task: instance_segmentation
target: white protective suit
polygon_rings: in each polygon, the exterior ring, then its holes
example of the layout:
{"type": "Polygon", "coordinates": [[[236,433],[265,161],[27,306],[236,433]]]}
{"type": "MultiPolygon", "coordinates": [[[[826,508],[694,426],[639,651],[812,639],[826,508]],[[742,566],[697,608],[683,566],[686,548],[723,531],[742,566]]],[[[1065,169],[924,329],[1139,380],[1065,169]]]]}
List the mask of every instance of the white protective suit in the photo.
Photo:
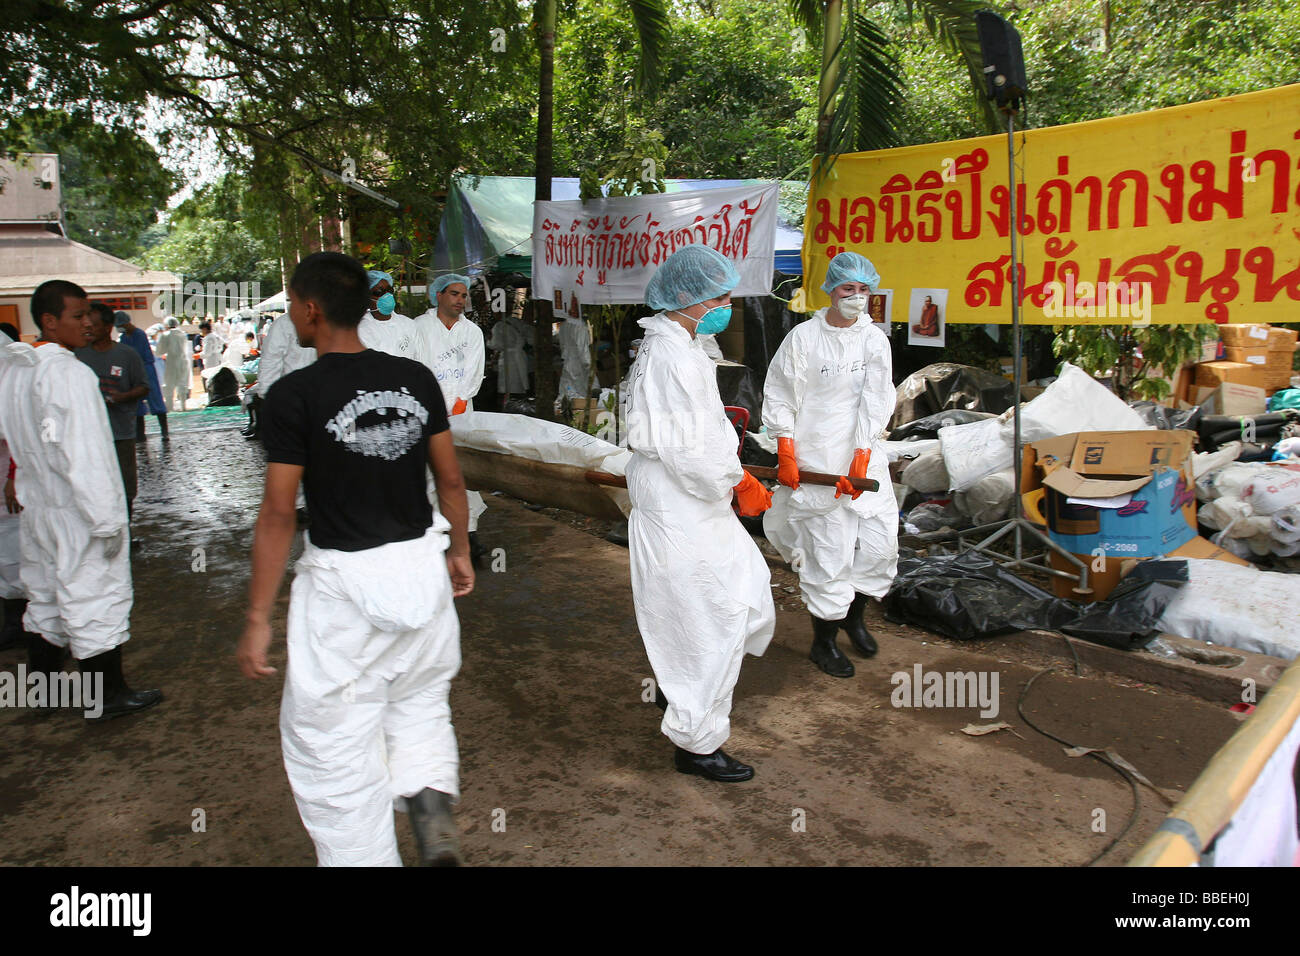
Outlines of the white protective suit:
{"type": "Polygon", "coordinates": [[[731,700],[744,653],[761,656],[773,636],[775,616],[767,564],[731,509],[733,487],[743,479],[734,430],[725,416],[716,381],[715,367],[684,327],[660,314],[639,320],[647,333],[630,376],[628,407],[629,448],[634,452],[625,472],[632,506],[628,528],[632,586],[637,623],[658,684],[669,703],[661,728],[674,744],[693,753],[708,754],[720,748],[729,737],[731,700]]]}
{"type": "MultiPolygon", "coordinates": [[[[484,376],[486,355],[484,338],[481,329],[467,317],[462,316],[448,329],[438,317],[436,309],[431,309],[416,320],[425,338],[427,363],[439,382],[449,416],[458,398],[467,402],[466,411],[474,411],[473,399],[480,389],[484,376]]],[[[468,531],[476,532],[480,516],[487,510],[481,494],[473,490],[467,490],[469,512],[468,531]]]]}
{"type": "Polygon", "coordinates": [[[368,348],[395,356],[425,362],[427,346],[420,327],[414,319],[395,312],[382,322],[367,311],[358,327],[358,334],[363,344],[368,348]]]}
{"type": "Polygon", "coordinates": [[[392,809],[405,810],[405,799],[428,787],[458,798],[458,753],[449,704],[449,685],[460,666],[459,626],[445,559],[447,523],[437,515],[425,537],[356,552],[316,548],[307,537],[292,586],[288,625],[288,661],[280,718],[283,759],[300,814],[316,845],[320,866],[400,866],[392,809]]]}
{"type": "Polygon", "coordinates": [[[204,370],[219,368],[222,362],[222,353],[226,343],[214,332],[209,332],[202,340],[202,357],[204,370]]]}
{"type": "Polygon", "coordinates": [[[0,431],[18,465],[15,481],[16,494],[23,507],[20,524],[21,584],[29,603],[24,619],[25,630],[41,634],[50,644],[70,648],[75,659],[82,660],[110,650],[128,640],[132,590],[125,493],[97,375],[61,345],[15,343],[0,347],[0,431]]]}
{"type": "Polygon", "coordinates": [[[850,328],[837,328],[826,322],[826,308],[790,331],[773,358],[766,378],[762,419],[770,437],[792,437],[799,469],[845,476],[858,447],[872,451],[867,476],[880,482],[879,492],[863,492],[855,502],[848,494],[836,499],[835,488],[802,484],[795,492],[782,485],[774,491],[772,508],[764,514],[764,532],[783,558],[799,571],[802,596],[811,614],[826,621],[843,619],[856,592],[880,598],[888,591],[896,573],[898,511],[882,436],[893,413],[896,399],[889,341],[880,330],[861,318],[850,328]]]}
{"type": "Polygon", "coordinates": [[[257,382],[254,387],[256,394],[264,398],[273,384],[289,373],[312,364],[316,359],[316,349],[302,347],[298,342],[296,331],[290,316],[286,313],[274,320],[266,334],[260,354],[257,382]]]}
{"type": "MultiPolygon", "coordinates": [[[[24,598],[20,577],[20,514],[10,514],[0,495],[0,600],[24,598]]],[[[7,442],[0,438],[0,486],[7,481],[10,459],[7,442]]],[[[10,340],[0,332],[0,345],[7,344],[10,340]]],[[[0,374],[3,374],[3,360],[0,360],[0,374]]]]}
{"type": "Polygon", "coordinates": [[[494,326],[488,345],[492,350],[502,353],[498,362],[497,381],[497,392],[523,396],[528,392],[528,361],[524,346],[529,340],[531,329],[515,316],[506,316],[494,326]]]}
{"type": "Polygon", "coordinates": [[[705,353],[713,362],[718,363],[724,362],[725,358],[719,346],[715,335],[696,335],[699,341],[702,349],[705,353]]]}
{"type": "Polygon", "coordinates": [[[590,355],[591,331],[586,321],[568,316],[560,326],[558,334],[563,364],[563,368],[558,389],[560,398],[585,398],[589,385],[591,360],[590,355]]]}

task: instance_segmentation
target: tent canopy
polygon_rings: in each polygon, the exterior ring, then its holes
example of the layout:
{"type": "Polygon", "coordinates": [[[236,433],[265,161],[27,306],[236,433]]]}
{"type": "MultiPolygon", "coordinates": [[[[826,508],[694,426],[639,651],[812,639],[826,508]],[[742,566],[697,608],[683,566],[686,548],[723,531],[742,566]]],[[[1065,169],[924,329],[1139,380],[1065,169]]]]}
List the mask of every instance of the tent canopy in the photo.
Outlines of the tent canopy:
{"type": "MultiPolygon", "coordinates": [[[[531,242],[535,181],[532,177],[462,176],[454,180],[449,191],[431,263],[430,275],[452,272],[471,275],[493,270],[531,275],[531,242]]],[[[802,231],[782,212],[778,214],[775,265],[777,270],[792,274],[802,274],[800,255],[803,239],[802,231]]],[[[664,181],[667,193],[765,183],[761,180],[705,180],[672,179],[664,181]]],[[[552,183],[552,200],[576,200],[580,198],[578,178],[553,178],[552,183]]]]}

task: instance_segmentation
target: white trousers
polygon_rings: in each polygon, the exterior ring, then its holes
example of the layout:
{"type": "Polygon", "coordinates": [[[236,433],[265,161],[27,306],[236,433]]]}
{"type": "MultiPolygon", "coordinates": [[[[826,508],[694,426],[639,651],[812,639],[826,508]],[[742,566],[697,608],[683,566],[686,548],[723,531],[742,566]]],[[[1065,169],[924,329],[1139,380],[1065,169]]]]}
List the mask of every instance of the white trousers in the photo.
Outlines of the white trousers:
{"type": "MultiPolygon", "coordinates": [[[[458,755],[449,702],[450,681],[460,667],[459,627],[443,555],[445,535],[431,565],[423,565],[424,586],[441,589],[432,618],[416,629],[380,630],[349,588],[373,583],[353,581],[341,588],[338,573],[300,566],[292,587],[288,631],[289,660],[280,717],[283,758],[300,815],[315,844],[320,866],[401,866],[392,810],[405,810],[405,799],[428,787],[458,798],[458,755]]],[[[392,570],[381,554],[376,562],[376,573],[392,570]]]]}
{"type": "Polygon", "coordinates": [[[856,593],[879,598],[888,592],[897,573],[897,517],[893,513],[864,517],[847,507],[837,507],[825,514],[801,514],[789,507],[790,490],[783,487],[774,492],[773,508],[764,514],[764,531],[769,540],[799,575],[801,595],[810,613],[823,620],[843,619],[856,593]]]}
{"type": "Polygon", "coordinates": [[[74,658],[80,661],[109,651],[129,640],[129,621],[133,600],[129,542],[125,542],[113,559],[105,556],[105,540],[91,537],[85,523],[74,510],[28,507],[20,515],[21,586],[29,601],[24,618],[24,627],[56,646],[69,648],[74,658]]]}

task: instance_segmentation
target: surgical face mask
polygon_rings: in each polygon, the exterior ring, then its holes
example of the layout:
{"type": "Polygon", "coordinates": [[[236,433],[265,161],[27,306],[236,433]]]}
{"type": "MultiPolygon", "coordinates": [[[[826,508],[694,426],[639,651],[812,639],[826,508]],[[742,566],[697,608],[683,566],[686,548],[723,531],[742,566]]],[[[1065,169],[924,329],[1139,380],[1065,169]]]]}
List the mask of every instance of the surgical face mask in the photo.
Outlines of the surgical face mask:
{"type": "MultiPolygon", "coordinates": [[[[715,335],[720,333],[728,327],[733,309],[729,305],[713,307],[696,320],[697,324],[695,331],[697,335],[715,335]]],[[[679,311],[679,314],[686,315],[686,313],[679,311]]]]}
{"type": "Polygon", "coordinates": [[[379,313],[385,315],[391,315],[395,309],[395,298],[392,293],[385,293],[379,297],[376,304],[376,308],[379,313]]]}
{"type": "Polygon", "coordinates": [[[841,315],[846,319],[852,320],[857,318],[866,309],[868,300],[866,294],[858,294],[841,299],[838,303],[837,307],[841,315]]]}

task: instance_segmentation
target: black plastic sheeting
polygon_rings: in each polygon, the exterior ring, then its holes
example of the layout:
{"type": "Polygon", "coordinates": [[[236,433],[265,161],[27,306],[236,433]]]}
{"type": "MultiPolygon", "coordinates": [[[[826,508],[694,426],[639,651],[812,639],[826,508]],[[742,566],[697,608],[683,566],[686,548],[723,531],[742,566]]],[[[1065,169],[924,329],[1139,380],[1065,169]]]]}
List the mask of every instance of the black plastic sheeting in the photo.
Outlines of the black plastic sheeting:
{"type": "Polygon", "coordinates": [[[1196,430],[1203,410],[1198,406],[1189,410],[1177,410],[1148,401],[1132,402],[1130,407],[1141,416],[1146,423],[1162,430],[1170,430],[1179,429],[1196,430]]]}
{"type": "Polygon", "coordinates": [[[1187,581],[1186,561],[1140,562],[1144,577],[1126,576],[1105,601],[1084,604],[1062,599],[1008,572],[982,553],[969,552],[957,555],[900,558],[897,577],[882,603],[888,620],[912,625],[958,640],[972,640],[1036,628],[1056,631],[1122,650],[1134,650],[1147,645],[1159,632],[1158,622],[1179,585],[1187,581]]]}
{"type": "Polygon", "coordinates": [[[1204,451],[1214,451],[1233,441],[1241,441],[1250,436],[1255,444],[1269,448],[1283,437],[1283,428],[1288,424],[1300,421],[1300,413],[1293,410],[1284,410],[1279,412],[1245,416],[1202,416],[1194,427],[1198,432],[1200,449],[1204,451]]]}
{"type": "Polygon", "coordinates": [[[960,409],[950,409],[904,424],[889,432],[889,440],[894,441],[933,439],[937,438],[938,430],[943,427],[970,423],[996,417],[993,413],[960,409]]]}
{"type": "Polygon", "coordinates": [[[970,366],[947,363],[939,363],[928,366],[909,376],[897,386],[896,410],[890,424],[892,428],[950,409],[987,412],[999,414],[1012,406],[1014,394],[1014,383],[1000,375],[970,366]]]}

